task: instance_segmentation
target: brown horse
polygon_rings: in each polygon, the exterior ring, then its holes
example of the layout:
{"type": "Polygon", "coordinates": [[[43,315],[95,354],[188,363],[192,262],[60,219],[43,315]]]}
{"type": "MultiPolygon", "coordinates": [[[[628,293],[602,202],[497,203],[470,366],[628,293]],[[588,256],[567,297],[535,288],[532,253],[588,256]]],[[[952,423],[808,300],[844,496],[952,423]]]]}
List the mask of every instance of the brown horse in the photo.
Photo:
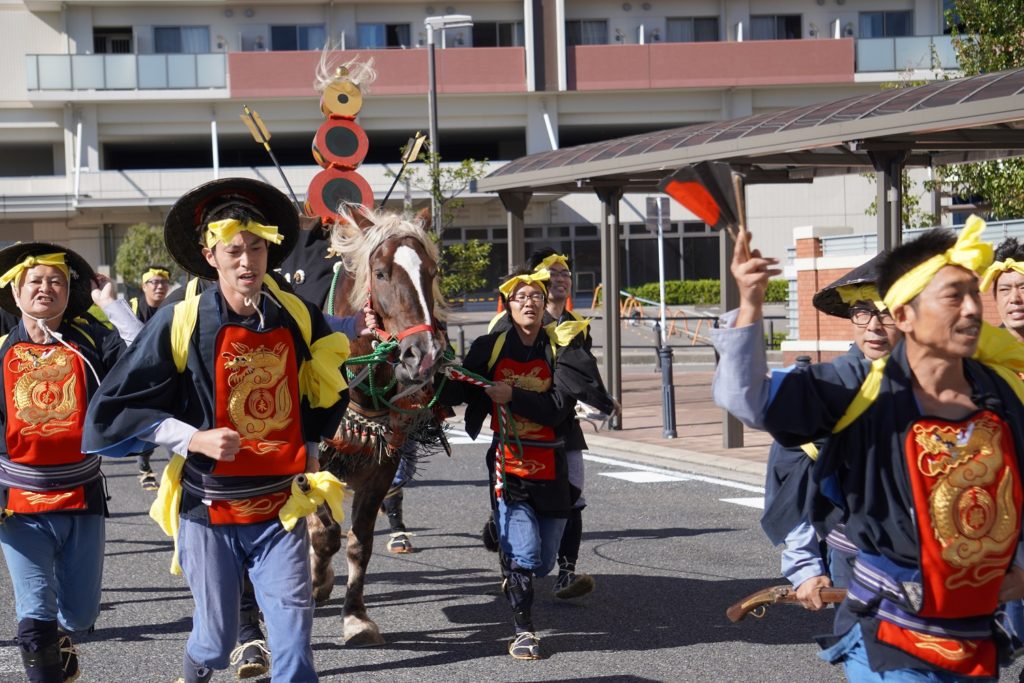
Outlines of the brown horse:
{"type": "MultiPolygon", "coordinates": [[[[443,331],[444,303],[437,283],[438,251],[421,221],[407,221],[397,215],[354,206],[344,214],[347,219],[332,227],[331,249],[342,256],[349,277],[340,278],[334,296],[336,315],[361,315],[368,300],[383,327],[375,340],[363,336],[352,343],[351,358],[376,354],[375,363],[347,366],[350,380],[350,404],[335,438],[321,445],[321,467],[339,476],[353,492],[351,526],[347,539],[348,580],[343,610],[345,643],[355,645],[376,645],[384,642],[376,624],[368,617],[364,600],[365,573],[372,553],[374,528],[378,511],[389,489],[402,457],[415,457],[418,445],[438,444],[445,439],[437,417],[427,404],[433,393],[433,379],[448,342],[443,331]]],[[[330,559],[341,547],[341,527],[322,512],[310,518],[312,566],[315,598],[319,604],[328,599],[335,581],[330,559]]]]}

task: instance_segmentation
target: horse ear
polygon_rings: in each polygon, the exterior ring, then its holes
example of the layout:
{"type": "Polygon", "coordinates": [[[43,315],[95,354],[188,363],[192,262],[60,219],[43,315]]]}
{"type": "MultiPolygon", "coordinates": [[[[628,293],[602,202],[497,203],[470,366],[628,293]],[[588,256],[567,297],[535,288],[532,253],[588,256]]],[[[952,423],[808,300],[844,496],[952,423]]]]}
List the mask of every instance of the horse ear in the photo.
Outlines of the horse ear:
{"type": "Polygon", "coordinates": [[[432,216],[431,207],[428,205],[417,212],[416,216],[421,222],[425,231],[430,232],[432,229],[432,216]]]}

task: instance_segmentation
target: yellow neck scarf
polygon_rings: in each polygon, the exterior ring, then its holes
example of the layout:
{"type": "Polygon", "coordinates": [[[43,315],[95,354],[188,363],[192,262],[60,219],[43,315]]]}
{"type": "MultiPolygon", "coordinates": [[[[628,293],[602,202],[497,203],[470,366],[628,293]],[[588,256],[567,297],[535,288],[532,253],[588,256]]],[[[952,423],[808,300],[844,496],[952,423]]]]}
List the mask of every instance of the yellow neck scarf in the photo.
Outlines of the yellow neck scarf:
{"type": "Polygon", "coordinates": [[[993,263],[986,269],[981,277],[980,289],[983,293],[990,288],[1002,273],[1012,270],[1024,275],[1024,262],[1018,262],[1011,258],[1001,261],[997,261],[993,263]]]}
{"type": "Polygon", "coordinates": [[[284,238],[276,226],[263,225],[254,221],[243,223],[235,219],[224,219],[219,221],[215,221],[208,224],[205,239],[206,246],[212,249],[217,242],[230,243],[239,232],[248,231],[274,244],[280,244],[284,238]]]}
{"type": "Polygon", "coordinates": [[[897,280],[888,291],[884,299],[885,306],[890,310],[910,302],[921,292],[941,269],[948,265],[960,266],[977,274],[983,271],[991,264],[993,257],[993,249],[990,243],[980,241],[980,237],[986,226],[984,220],[973,214],[967,221],[956,243],[944,253],[936,255],[916,266],[897,280]]]}
{"type": "Polygon", "coordinates": [[[69,278],[69,270],[65,260],[65,252],[53,253],[27,257],[0,276],[0,288],[12,283],[16,283],[21,273],[38,265],[44,265],[56,267],[64,274],[66,278],[69,278]]]}
{"type": "Polygon", "coordinates": [[[498,289],[506,298],[510,297],[512,293],[518,286],[528,284],[539,286],[546,295],[547,289],[545,283],[550,280],[550,275],[547,269],[530,274],[518,275],[512,277],[500,285],[498,289]]]}
{"type": "Polygon", "coordinates": [[[141,281],[143,285],[152,279],[159,278],[161,277],[170,280],[170,275],[169,271],[161,269],[148,269],[142,276],[141,281]]]}
{"type": "Polygon", "coordinates": [[[885,310],[885,305],[881,297],[875,284],[871,283],[861,283],[859,284],[844,285],[836,288],[837,293],[842,301],[848,305],[852,305],[859,301],[864,301],[873,303],[877,310],[881,311],[885,310]]]}
{"type": "Polygon", "coordinates": [[[551,266],[556,264],[560,264],[569,271],[568,261],[567,258],[563,255],[555,253],[550,255],[540,262],[534,270],[533,272],[537,273],[550,270],[551,266]]]}

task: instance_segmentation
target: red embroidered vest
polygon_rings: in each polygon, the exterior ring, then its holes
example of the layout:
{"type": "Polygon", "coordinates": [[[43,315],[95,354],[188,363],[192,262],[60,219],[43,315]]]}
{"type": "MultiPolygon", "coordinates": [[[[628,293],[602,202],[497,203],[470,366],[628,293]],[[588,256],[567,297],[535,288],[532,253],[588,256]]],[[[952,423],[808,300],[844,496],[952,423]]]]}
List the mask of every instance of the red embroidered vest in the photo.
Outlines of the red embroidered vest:
{"type": "MultiPolygon", "coordinates": [[[[10,345],[3,359],[7,423],[5,433],[8,457],[15,463],[32,466],[48,466],[73,464],[85,459],[81,449],[82,432],[87,404],[87,378],[83,361],[79,356],[61,345],[44,345],[21,342],[10,345]]],[[[10,487],[7,507],[15,513],[31,514],[59,510],[78,510],[87,508],[84,485],[72,489],[36,492],[10,487]]]]}
{"type": "MultiPolygon", "coordinates": [[[[1009,426],[991,411],[981,410],[962,422],[928,418],[915,422],[908,431],[904,451],[913,492],[918,530],[924,603],[917,616],[952,619],[991,615],[998,605],[998,591],[1014,555],[1020,531],[1022,492],[1013,439],[1009,426]]],[[[969,676],[996,676],[995,644],[989,639],[977,640],[939,638],[881,621],[878,633],[879,639],[946,670],[969,676]]]]}
{"type": "MultiPolygon", "coordinates": [[[[298,369],[292,336],[287,328],[279,328],[261,333],[238,325],[224,325],[218,333],[214,375],[216,426],[232,428],[241,436],[241,447],[233,461],[217,461],[212,472],[215,476],[238,477],[281,476],[300,474],[305,471],[306,449],[301,427],[298,369]]],[[[286,491],[248,499],[214,501],[208,510],[212,524],[256,523],[274,518],[290,494],[286,491]]]]}
{"type": "MultiPolygon", "coordinates": [[[[553,427],[538,424],[513,413],[510,417],[514,423],[516,432],[523,446],[522,458],[517,457],[514,442],[511,447],[505,446],[505,472],[524,479],[541,480],[555,480],[555,452],[553,448],[545,447],[536,443],[551,442],[557,438],[553,427]]],[[[546,360],[540,359],[523,362],[502,358],[493,367],[493,381],[498,382],[502,381],[521,389],[542,393],[548,391],[552,384],[552,371],[546,360]]],[[[498,431],[497,413],[495,408],[492,412],[491,430],[498,431]]]]}

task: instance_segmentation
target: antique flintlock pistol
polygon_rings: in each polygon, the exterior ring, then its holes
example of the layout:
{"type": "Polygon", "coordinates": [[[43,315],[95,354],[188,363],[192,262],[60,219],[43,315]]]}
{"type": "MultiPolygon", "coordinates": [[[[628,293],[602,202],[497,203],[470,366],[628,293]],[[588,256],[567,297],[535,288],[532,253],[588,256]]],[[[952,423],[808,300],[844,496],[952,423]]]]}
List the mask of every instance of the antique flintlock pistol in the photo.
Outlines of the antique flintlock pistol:
{"type": "MultiPolygon", "coordinates": [[[[781,585],[762,589],[750,595],[730,606],[726,611],[726,615],[732,623],[736,623],[743,619],[748,613],[757,618],[762,618],[765,614],[768,606],[778,604],[800,604],[796,594],[796,590],[787,585],[781,585]]],[[[833,604],[842,602],[846,598],[847,590],[842,588],[824,587],[819,590],[820,597],[825,604],[833,604]]]]}

